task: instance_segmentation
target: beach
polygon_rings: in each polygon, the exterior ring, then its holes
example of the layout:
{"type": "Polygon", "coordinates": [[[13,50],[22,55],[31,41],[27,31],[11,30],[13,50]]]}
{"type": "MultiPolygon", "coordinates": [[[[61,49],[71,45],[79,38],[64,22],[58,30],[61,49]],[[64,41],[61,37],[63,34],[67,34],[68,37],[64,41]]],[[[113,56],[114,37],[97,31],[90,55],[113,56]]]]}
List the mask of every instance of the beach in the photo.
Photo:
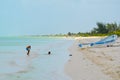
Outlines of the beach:
{"type": "Polygon", "coordinates": [[[120,80],[120,59],[119,61],[120,55],[119,56],[120,48],[120,41],[119,37],[118,39],[113,47],[108,47],[104,46],[87,48],[81,49],[78,45],[79,43],[83,43],[94,42],[99,40],[103,37],[79,37],[81,38],[73,37],[56,38],[44,37],[1,37],[0,40],[0,80],[38,80],[36,79],[43,80],[120,80]],[[27,44],[31,44],[32,48],[31,49],[30,56],[27,56],[26,51],[25,49],[27,44]],[[51,55],[48,55],[48,51],[51,51],[51,55]]]}
{"type": "Polygon", "coordinates": [[[115,44],[116,45],[112,47],[100,46],[94,47],[81,49],[78,45],[80,43],[84,43],[93,42],[97,41],[101,39],[101,37],[94,37],[90,38],[92,37],[87,38],[89,37],[84,38],[80,37],[82,38],[76,38],[75,42],[74,43],[69,49],[69,51],[72,56],[71,55],[68,61],[65,66],[65,73],[70,76],[72,80],[120,80],[120,59],[119,61],[120,55],[120,45],[119,47],[120,43],[118,42],[120,42],[120,38],[118,38],[115,44]]]}

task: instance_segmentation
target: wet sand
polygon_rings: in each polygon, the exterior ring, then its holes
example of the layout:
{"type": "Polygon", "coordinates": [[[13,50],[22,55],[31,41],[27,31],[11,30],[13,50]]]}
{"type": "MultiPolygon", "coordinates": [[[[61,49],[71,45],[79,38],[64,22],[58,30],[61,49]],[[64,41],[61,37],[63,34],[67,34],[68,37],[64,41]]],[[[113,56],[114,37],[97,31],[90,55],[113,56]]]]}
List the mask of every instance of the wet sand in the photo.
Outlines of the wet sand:
{"type": "Polygon", "coordinates": [[[118,38],[117,42],[116,40],[115,46],[111,47],[102,46],[82,49],[81,50],[79,46],[78,48],[78,44],[81,43],[94,42],[99,40],[102,38],[79,38],[78,40],[77,38],[73,45],[69,48],[70,54],[72,54],[72,55],[68,61],[65,66],[65,70],[66,74],[70,76],[72,79],[73,80],[120,80],[120,52],[119,54],[120,50],[120,46],[118,45],[120,45],[119,41],[120,43],[120,38],[118,38]]]}

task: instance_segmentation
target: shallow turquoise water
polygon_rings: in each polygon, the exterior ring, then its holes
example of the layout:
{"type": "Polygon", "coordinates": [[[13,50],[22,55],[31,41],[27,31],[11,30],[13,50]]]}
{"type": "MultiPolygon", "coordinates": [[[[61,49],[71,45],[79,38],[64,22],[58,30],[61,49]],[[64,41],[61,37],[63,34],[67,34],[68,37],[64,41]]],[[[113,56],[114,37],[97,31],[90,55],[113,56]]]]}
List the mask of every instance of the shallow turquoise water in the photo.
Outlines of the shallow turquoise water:
{"type": "Polygon", "coordinates": [[[64,73],[64,65],[67,61],[69,58],[69,53],[68,49],[73,42],[73,40],[69,40],[60,38],[56,38],[42,37],[0,37],[0,80],[70,80],[70,78],[66,75],[64,73]],[[25,48],[27,45],[31,45],[32,47],[30,54],[30,56],[28,56],[27,57],[25,48]],[[47,55],[47,52],[50,50],[52,53],[52,55],[47,55]]]}

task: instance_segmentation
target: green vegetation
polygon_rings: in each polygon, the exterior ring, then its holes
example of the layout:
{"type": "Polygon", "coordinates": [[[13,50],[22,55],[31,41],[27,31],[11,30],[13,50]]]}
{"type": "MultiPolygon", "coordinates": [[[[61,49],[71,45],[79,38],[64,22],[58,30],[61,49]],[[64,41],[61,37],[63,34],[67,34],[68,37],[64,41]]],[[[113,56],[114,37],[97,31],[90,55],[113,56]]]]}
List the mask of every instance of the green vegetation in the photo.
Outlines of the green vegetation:
{"type": "Polygon", "coordinates": [[[116,23],[105,23],[107,24],[100,22],[95,23],[97,24],[97,27],[93,28],[90,32],[82,33],[81,32],[75,33],[68,32],[68,34],[66,35],[71,36],[86,36],[84,37],[91,36],[105,36],[113,34],[115,34],[119,36],[120,36],[120,23],[119,25],[116,23]]]}
{"type": "Polygon", "coordinates": [[[83,36],[81,37],[95,36],[108,36],[114,34],[118,35],[119,37],[120,35],[120,24],[114,23],[107,23],[97,22],[96,25],[98,25],[89,32],[84,32],[86,33],[81,32],[75,33],[68,32],[67,34],[61,34],[63,33],[58,34],[54,34],[53,36],[53,34],[49,35],[31,35],[29,36],[36,37],[42,36],[47,37],[45,36],[50,37],[68,37],[68,36],[72,37],[76,37],[83,36]]]}

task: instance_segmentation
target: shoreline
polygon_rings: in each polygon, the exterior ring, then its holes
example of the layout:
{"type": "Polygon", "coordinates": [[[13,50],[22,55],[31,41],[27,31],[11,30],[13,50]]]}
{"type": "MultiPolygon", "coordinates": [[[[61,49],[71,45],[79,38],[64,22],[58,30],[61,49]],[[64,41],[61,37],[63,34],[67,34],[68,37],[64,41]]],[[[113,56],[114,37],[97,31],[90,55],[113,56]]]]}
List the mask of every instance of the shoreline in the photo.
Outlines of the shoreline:
{"type": "MultiPolygon", "coordinates": [[[[120,50],[119,47],[106,47],[96,48],[92,48],[80,49],[78,46],[79,43],[86,42],[98,41],[101,38],[83,38],[85,39],[78,38],[80,39],[76,39],[74,43],[69,49],[70,54],[72,54],[72,55],[68,61],[65,65],[65,69],[64,70],[66,74],[70,77],[71,77],[72,80],[119,80],[120,78],[120,69],[119,54],[120,50]]],[[[119,41],[120,43],[120,39],[118,39],[117,42],[119,41]]]]}

